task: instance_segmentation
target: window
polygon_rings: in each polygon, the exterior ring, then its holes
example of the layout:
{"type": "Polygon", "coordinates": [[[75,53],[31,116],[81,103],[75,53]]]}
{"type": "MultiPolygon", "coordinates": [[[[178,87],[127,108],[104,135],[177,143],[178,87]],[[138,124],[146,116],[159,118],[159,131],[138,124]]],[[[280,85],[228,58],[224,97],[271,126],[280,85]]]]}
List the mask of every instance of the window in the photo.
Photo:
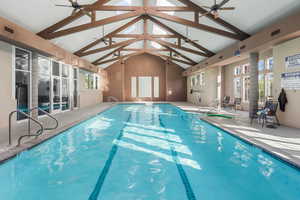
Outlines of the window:
{"type": "Polygon", "coordinates": [[[53,111],[57,111],[61,109],[61,86],[60,69],[60,64],[56,61],[52,61],[52,109],[53,111]]]}
{"type": "Polygon", "coordinates": [[[200,86],[205,86],[205,72],[201,72],[200,75],[200,81],[199,79],[200,86]]]}
{"type": "Polygon", "coordinates": [[[147,98],[152,97],[152,77],[148,76],[140,76],[138,80],[139,80],[139,97],[142,98],[147,98]]]}
{"type": "Polygon", "coordinates": [[[249,74],[250,70],[250,68],[249,64],[245,64],[244,66],[243,64],[243,74],[249,74]]]}
{"type": "Polygon", "coordinates": [[[79,97],[78,88],[78,68],[73,68],[73,107],[76,108],[78,107],[78,95],[79,97]]]}
{"type": "Polygon", "coordinates": [[[131,96],[132,98],[136,98],[137,96],[137,78],[135,77],[131,77],[131,96]]]}
{"type": "Polygon", "coordinates": [[[273,97],[273,91],[272,93],[273,87],[273,73],[269,73],[265,75],[265,93],[266,97],[273,97]]]}
{"type": "Polygon", "coordinates": [[[155,98],[159,98],[159,77],[154,77],[154,96],[155,98]]]}
{"type": "Polygon", "coordinates": [[[241,98],[241,88],[242,90],[241,85],[241,78],[235,78],[234,81],[234,92],[235,98],[241,98]]]}
{"type": "Polygon", "coordinates": [[[273,71],[273,57],[269,58],[268,57],[267,62],[266,69],[269,71],[273,71]]]}
{"type": "Polygon", "coordinates": [[[259,100],[260,102],[264,102],[265,100],[265,81],[264,74],[259,74],[258,80],[259,86],[258,84],[259,88],[259,100]]]}
{"type": "Polygon", "coordinates": [[[258,70],[260,71],[264,71],[265,67],[265,61],[264,60],[260,60],[258,63],[258,70]]]}
{"type": "Polygon", "coordinates": [[[243,101],[248,102],[249,100],[250,84],[250,77],[244,77],[243,82],[243,101]]]}
{"type": "Polygon", "coordinates": [[[235,67],[234,71],[234,75],[237,76],[241,74],[241,66],[236,66],[238,67],[235,67]]]}
{"type": "MultiPolygon", "coordinates": [[[[17,109],[23,112],[28,114],[28,110],[30,106],[31,80],[31,53],[25,50],[19,48],[15,48],[15,67],[14,65],[15,71],[15,97],[17,101],[17,109]]],[[[18,113],[17,116],[17,120],[21,120],[26,118],[26,117],[18,113]]]]}
{"type": "MultiPolygon", "coordinates": [[[[50,61],[48,58],[41,56],[39,56],[38,59],[39,70],[38,87],[38,107],[43,110],[49,113],[50,113],[50,105],[51,107],[50,100],[50,61]]],[[[38,115],[45,115],[45,113],[40,111],[39,111],[38,115]]]]}
{"type": "Polygon", "coordinates": [[[191,87],[195,86],[197,83],[196,77],[194,76],[192,76],[191,79],[191,87]]]}

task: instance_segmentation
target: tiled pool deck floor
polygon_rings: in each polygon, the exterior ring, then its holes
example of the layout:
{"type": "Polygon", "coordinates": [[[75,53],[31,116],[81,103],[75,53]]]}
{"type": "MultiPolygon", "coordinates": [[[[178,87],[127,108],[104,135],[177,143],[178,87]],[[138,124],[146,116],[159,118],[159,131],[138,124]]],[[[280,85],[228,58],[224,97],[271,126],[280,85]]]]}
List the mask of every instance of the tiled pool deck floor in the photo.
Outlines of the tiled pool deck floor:
{"type": "MultiPolygon", "coordinates": [[[[276,155],[283,159],[300,168],[300,129],[290,128],[283,126],[278,127],[277,129],[263,128],[256,122],[251,126],[246,112],[237,112],[228,110],[228,112],[235,116],[234,119],[228,119],[213,117],[214,118],[203,116],[202,119],[216,126],[221,128],[234,135],[240,137],[249,142],[264,149],[264,150],[276,155]]],[[[56,116],[60,123],[59,128],[54,131],[50,131],[46,132],[41,136],[36,139],[27,142],[18,147],[6,149],[6,145],[3,145],[3,137],[1,145],[1,137],[0,140],[0,148],[2,145],[2,151],[0,150],[0,161],[12,157],[20,152],[30,148],[54,136],[76,124],[89,118],[113,106],[113,103],[103,103],[90,107],[81,109],[74,111],[56,115],[56,116]]],[[[172,104],[186,111],[198,112],[201,108],[199,106],[185,102],[172,102],[172,104]]],[[[4,134],[7,135],[5,130],[0,131],[0,135],[4,134]]]]}
{"type": "MultiPolygon", "coordinates": [[[[251,125],[248,117],[248,113],[246,112],[226,110],[225,112],[231,113],[234,117],[233,119],[228,119],[217,117],[209,117],[205,116],[201,117],[203,120],[223,129],[230,133],[243,139],[255,145],[260,147],[266,151],[276,155],[282,159],[300,168],[300,129],[286,127],[284,126],[280,126],[275,129],[266,127],[262,128],[260,124],[256,121],[251,125]]],[[[193,104],[187,103],[179,103],[174,103],[174,104],[184,110],[189,111],[199,111],[200,107],[193,104]]]]}

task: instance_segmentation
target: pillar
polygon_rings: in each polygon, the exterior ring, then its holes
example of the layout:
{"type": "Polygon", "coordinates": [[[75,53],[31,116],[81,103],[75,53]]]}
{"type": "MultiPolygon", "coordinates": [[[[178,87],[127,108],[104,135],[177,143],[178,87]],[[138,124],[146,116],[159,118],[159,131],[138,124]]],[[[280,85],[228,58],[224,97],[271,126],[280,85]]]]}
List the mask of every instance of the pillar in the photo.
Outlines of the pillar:
{"type": "MultiPolygon", "coordinates": [[[[33,52],[32,55],[32,65],[31,76],[32,88],[31,86],[32,94],[31,108],[39,107],[38,106],[38,86],[39,72],[38,55],[36,52],[33,52]]],[[[34,110],[31,116],[35,119],[37,119],[38,115],[38,111],[36,110],[34,110]]]]}
{"type": "Polygon", "coordinates": [[[259,57],[259,53],[255,52],[251,53],[250,54],[249,60],[250,62],[250,82],[249,107],[249,116],[250,118],[256,114],[258,107],[259,92],[258,75],[259,75],[258,68],[259,57]]]}

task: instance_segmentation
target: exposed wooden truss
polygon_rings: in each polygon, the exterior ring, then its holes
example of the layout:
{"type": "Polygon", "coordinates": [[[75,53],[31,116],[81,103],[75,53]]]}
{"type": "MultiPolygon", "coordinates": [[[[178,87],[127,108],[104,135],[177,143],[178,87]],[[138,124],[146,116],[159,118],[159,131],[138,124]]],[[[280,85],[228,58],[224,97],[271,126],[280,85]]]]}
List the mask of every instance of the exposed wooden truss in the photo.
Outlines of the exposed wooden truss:
{"type": "Polygon", "coordinates": [[[163,23],[155,18],[159,18],[215,34],[236,40],[243,40],[250,36],[221,18],[216,19],[210,14],[206,16],[226,29],[222,29],[199,23],[199,14],[203,14],[208,11],[189,0],[177,0],[186,6],[149,6],[148,0],[143,0],[143,6],[117,6],[103,5],[111,0],[98,0],[94,3],[84,7],[84,12],[80,11],[71,16],[67,17],[53,25],[38,33],[38,35],[46,39],[52,39],[83,31],[130,18],[134,18],[134,19],[122,26],[107,34],[75,52],[74,53],[79,56],[85,56],[101,52],[106,50],[113,49],[113,51],[101,57],[94,62],[94,64],[100,64],[107,63],[107,61],[102,61],[106,58],[117,53],[120,56],[110,59],[112,63],[115,59],[121,59],[134,55],[138,52],[148,53],[153,52],[161,57],[166,58],[166,55],[159,54],[159,52],[166,51],[170,52],[170,56],[168,56],[167,60],[180,60],[171,55],[173,53],[185,60],[181,63],[188,63],[192,65],[196,64],[195,61],[180,53],[176,49],[208,58],[216,54],[209,50],[186,36],[185,36],[163,23]],[[120,32],[143,19],[144,27],[144,34],[121,34],[120,32]],[[162,35],[148,34],[147,25],[149,21],[159,26],[171,34],[162,35]],[[129,51],[131,48],[124,48],[138,41],[144,41],[143,50],[140,49],[134,53],[126,55],[125,57],[120,55],[122,51],[129,51]],[[83,24],[67,28],[63,28],[83,16],[89,11],[91,17],[90,22],[83,24]],[[97,11],[128,11],[124,13],[102,19],[97,20],[97,11]],[[165,11],[184,12],[190,12],[194,13],[194,20],[189,20],[173,15],[166,14],[165,11]],[[156,51],[147,47],[147,41],[152,41],[157,43],[164,47],[164,49],[159,49],[156,51]],[[94,48],[97,44],[109,40],[109,45],[104,47],[94,48]],[[112,38],[128,38],[128,40],[116,43],[112,43],[112,38]],[[163,38],[172,38],[177,39],[177,43],[172,43],[161,39],[163,38]],[[183,40],[195,48],[189,48],[181,45],[183,40]]]}

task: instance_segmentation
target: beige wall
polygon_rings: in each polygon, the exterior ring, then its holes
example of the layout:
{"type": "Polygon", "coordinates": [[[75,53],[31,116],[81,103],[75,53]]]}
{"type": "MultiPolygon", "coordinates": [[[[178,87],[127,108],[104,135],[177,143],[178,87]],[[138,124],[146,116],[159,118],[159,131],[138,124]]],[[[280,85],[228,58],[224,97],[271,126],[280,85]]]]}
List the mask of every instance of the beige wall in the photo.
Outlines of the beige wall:
{"type": "MultiPolygon", "coordinates": [[[[285,64],[285,57],[294,55],[300,53],[300,38],[298,38],[279,45],[274,47],[273,51],[274,57],[274,90],[273,92],[277,98],[279,94],[281,89],[281,74],[285,72],[300,71],[300,67],[294,68],[293,70],[289,69],[286,69],[285,64]]],[[[278,114],[280,122],[288,126],[300,128],[300,90],[293,91],[291,90],[286,90],[288,101],[287,107],[286,108],[286,112],[282,113],[284,112],[279,111],[278,114]]]]}
{"type": "Polygon", "coordinates": [[[80,94],[79,101],[80,108],[82,108],[90,106],[103,102],[103,96],[101,91],[99,90],[101,89],[95,90],[97,89],[86,89],[84,85],[84,81],[85,77],[84,74],[80,73],[79,74],[79,90],[80,94]]]}
{"type": "Polygon", "coordinates": [[[207,69],[199,71],[199,73],[201,72],[205,72],[204,79],[205,85],[201,87],[199,83],[195,86],[191,88],[191,76],[188,77],[187,82],[187,96],[188,102],[194,103],[203,106],[209,106],[217,97],[217,90],[218,82],[217,84],[218,72],[218,68],[210,68],[212,69],[207,69]],[[191,89],[197,90],[201,91],[199,92],[193,92],[193,94],[190,93],[191,89]],[[199,102],[199,98],[201,98],[201,103],[199,102]]]}
{"type": "Polygon", "coordinates": [[[140,100],[145,101],[186,101],[186,77],[181,76],[184,69],[179,66],[175,64],[168,63],[159,57],[153,55],[147,54],[142,54],[140,55],[131,57],[122,63],[121,62],[117,62],[111,65],[105,69],[108,74],[108,90],[104,92],[104,101],[106,101],[107,97],[112,96],[116,97],[121,101],[136,101],[140,100]],[[160,93],[159,98],[131,98],[131,76],[159,76],[160,93]],[[173,91],[170,93],[166,92],[168,91],[173,91]]]}
{"type": "Polygon", "coordinates": [[[16,109],[16,102],[14,98],[13,99],[12,88],[12,46],[9,44],[0,41],[0,67],[1,71],[0,76],[0,97],[1,95],[0,102],[0,128],[6,127],[8,124],[8,116],[11,111],[15,109],[16,109]]]}

